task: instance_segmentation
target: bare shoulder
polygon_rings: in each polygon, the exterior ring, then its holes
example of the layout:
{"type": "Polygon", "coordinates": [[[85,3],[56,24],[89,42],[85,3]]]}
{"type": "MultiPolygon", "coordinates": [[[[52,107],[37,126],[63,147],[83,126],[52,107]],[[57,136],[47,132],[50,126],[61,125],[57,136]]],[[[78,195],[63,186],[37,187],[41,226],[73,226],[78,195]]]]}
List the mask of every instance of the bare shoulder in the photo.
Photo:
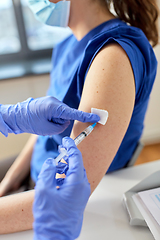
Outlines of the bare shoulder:
{"type": "Polygon", "coordinates": [[[93,61],[87,74],[84,86],[82,97],[87,94],[89,98],[93,98],[96,106],[96,101],[101,101],[102,107],[106,106],[107,102],[113,99],[112,104],[110,102],[109,106],[116,102],[116,98],[119,103],[123,104],[127,100],[132,102],[132,107],[135,97],[135,85],[134,76],[131,64],[129,59],[126,53],[123,49],[119,44],[109,44],[102,49],[96,56],[93,61]]]}
{"type": "Polygon", "coordinates": [[[133,79],[134,79],[132,67],[129,59],[126,53],[122,47],[118,44],[117,43],[113,43],[103,47],[99,53],[97,54],[92,63],[90,69],[88,73],[89,76],[91,72],[98,71],[97,73],[98,75],[102,73],[101,72],[107,75],[108,77],[106,80],[109,80],[109,75],[111,74],[114,78],[115,75],[118,82],[119,80],[119,76],[123,77],[127,75],[133,79]]]}
{"type": "Polygon", "coordinates": [[[129,62],[129,59],[124,49],[117,43],[111,43],[107,45],[106,45],[100,50],[95,59],[98,61],[99,61],[105,58],[105,59],[109,59],[112,60],[112,63],[121,63],[122,65],[122,60],[125,61],[126,59],[126,64],[128,60],[129,62]]]}

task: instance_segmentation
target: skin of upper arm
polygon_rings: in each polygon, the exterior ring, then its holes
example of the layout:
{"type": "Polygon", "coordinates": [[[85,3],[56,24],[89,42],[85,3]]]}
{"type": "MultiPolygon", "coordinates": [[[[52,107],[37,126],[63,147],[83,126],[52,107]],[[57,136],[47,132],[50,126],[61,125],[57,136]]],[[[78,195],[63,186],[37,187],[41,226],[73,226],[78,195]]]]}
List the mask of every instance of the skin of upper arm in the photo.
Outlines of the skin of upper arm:
{"type": "Polygon", "coordinates": [[[35,190],[30,190],[32,191],[28,191],[21,193],[15,194],[0,198],[0,234],[5,234],[33,229],[32,228],[33,221],[32,206],[34,198],[35,190]]]}
{"type": "MultiPolygon", "coordinates": [[[[91,191],[92,193],[99,183],[109,167],[122,141],[128,127],[134,107],[135,95],[135,87],[133,71],[128,56],[119,44],[111,44],[104,47],[96,56],[91,65],[86,77],[81,99],[79,109],[87,112],[91,112],[91,107],[107,110],[109,114],[109,117],[106,125],[97,124],[92,133],[82,142],[78,146],[82,154],[85,169],[86,169],[88,180],[91,186],[91,191]]],[[[71,138],[75,138],[80,132],[86,128],[89,124],[75,121],[71,134],[71,138]]]]}

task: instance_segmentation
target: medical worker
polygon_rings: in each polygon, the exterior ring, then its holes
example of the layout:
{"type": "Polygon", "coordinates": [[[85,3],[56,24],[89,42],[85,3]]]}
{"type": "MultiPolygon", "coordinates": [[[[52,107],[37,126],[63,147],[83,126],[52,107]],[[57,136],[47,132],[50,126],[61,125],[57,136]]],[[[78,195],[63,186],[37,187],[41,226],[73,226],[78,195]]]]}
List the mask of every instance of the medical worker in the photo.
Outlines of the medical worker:
{"type": "MultiPolygon", "coordinates": [[[[104,126],[97,124],[92,134],[85,139],[78,147],[82,154],[84,165],[90,185],[92,193],[106,173],[125,167],[132,157],[143,132],[144,120],[148,105],[150,95],[156,75],[157,67],[157,61],[153,49],[158,43],[158,35],[157,20],[159,11],[156,0],[125,0],[121,1],[113,0],[75,0],[65,1],[53,0],[51,4],[49,1],[38,1],[30,0],[31,7],[37,18],[47,24],[59,26],[68,26],[72,29],[72,34],[61,42],[54,48],[52,60],[51,83],[47,95],[55,97],[69,106],[86,112],[90,112],[92,107],[109,111],[109,117],[106,125],[104,126]]],[[[0,188],[1,196],[6,192],[7,186],[3,188],[5,180],[11,186],[15,183],[25,178],[30,166],[32,179],[36,183],[44,161],[49,158],[55,158],[58,154],[58,145],[61,145],[63,136],[70,136],[73,140],[88,124],[75,121],[71,123],[63,133],[51,137],[45,136],[41,136],[36,139],[30,139],[24,151],[20,155],[4,179],[0,188]],[[22,174],[23,165],[27,165],[26,172],[22,174]]],[[[5,206],[5,203],[0,202],[0,210],[4,220],[9,210],[10,216],[11,228],[8,224],[6,231],[14,231],[28,229],[32,227],[33,218],[32,213],[32,205],[34,197],[33,193],[27,192],[23,206],[27,211],[23,211],[23,215],[18,211],[20,203],[24,195],[19,194],[15,202],[12,206],[5,206]],[[13,212],[19,212],[16,216],[17,221],[14,222],[13,212]],[[4,213],[1,209],[7,209],[4,213]]],[[[5,226],[0,224],[0,231],[5,226]]]]}

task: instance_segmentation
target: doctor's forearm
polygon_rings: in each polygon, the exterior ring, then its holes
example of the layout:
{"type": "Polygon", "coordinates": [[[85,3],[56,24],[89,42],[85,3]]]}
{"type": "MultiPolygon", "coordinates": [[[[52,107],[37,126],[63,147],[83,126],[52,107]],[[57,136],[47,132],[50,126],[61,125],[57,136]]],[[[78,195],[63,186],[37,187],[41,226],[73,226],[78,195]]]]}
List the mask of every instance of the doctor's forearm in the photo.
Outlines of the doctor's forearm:
{"type": "Polygon", "coordinates": [[[10,233],[27,230],[32,229],[33,218],[32,211],[32,207],[34,196],[34,190],[33,190],[26,192],[12,195],[0,198],[0,234],[5,234],[10,233]]]}

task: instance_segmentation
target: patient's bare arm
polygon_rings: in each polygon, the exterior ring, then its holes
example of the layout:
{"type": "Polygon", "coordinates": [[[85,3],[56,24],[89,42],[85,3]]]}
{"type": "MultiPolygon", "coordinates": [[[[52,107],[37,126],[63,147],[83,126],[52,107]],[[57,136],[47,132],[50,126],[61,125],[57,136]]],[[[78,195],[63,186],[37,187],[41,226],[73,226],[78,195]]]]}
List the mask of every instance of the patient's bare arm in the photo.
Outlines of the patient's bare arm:
{"type": "Polygon", "coordinates": [[[30,163],[34,145],[37,139],[37,137],[36,135],[32,135],[28,141],[24,148],[19,155],[11,167],[6,174],[4,178],[0,184],[0,197],[1,197],[8,193],[9,191],[16,190],[28,174],[30,170],[30,163]]]}
{"type": "Polygon", "coordinates": [[[8,233],[21,231],[31,229],[32,227],[33,220],[32,209],[32,205],[34,197],[34,189],[30,191],[16,194],[0,198],[0,234],[4,234],[8,233]]]}
{"type": "MultiPolygon", "coordinates": [[[[30,191],[29,191],[8,196],[0,198],[0,234],[10,233],[20,231],[27,230],[32,228],[33,218],[32,211],[32,207],[34,196],[34,190],[30,191]]],[[[13,188],[13,184],[15,181],[18,185],[21,182],[24,177],[28,174],[30,166],[30,162],[33,149],[35,143],[37,138],[37,136],[33,135],[28,141],[26,145],[14,163],[11,168],[6,175],[4,179],[0,185],[0,193],[2,197],[5,193],[13,188]]]]}
{"type": "MultiPolygon", "coordinates": [[[[93,131],[78,147],[82,153],[84,164],[91,187],[92,193],[99,183],[109,167],[119,147],[127,129],[130,121],[133,109],[135,97],[135,89],[133,73],[130,62],[124,50],[117,44],[111,44],[104,48],[95,58],[90,68],[86,78],[79,108],[81,110],[90,112],[92,107],[108,110],[109,116],[106,126],[98,124],[93,131]]],[[[75,122],[71,136],[74,139],[81,131],[87,127],[87,123],[75,122]]]]}

